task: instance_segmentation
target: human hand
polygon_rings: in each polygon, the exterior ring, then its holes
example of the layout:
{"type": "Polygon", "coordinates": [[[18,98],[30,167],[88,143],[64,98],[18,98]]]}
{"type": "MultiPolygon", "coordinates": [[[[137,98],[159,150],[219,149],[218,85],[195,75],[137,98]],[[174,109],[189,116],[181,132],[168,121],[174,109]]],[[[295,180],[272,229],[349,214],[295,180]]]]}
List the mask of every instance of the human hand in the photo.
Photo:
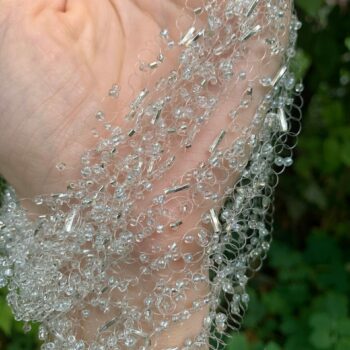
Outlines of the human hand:
{"type": "MultiPolygon", "coordinates": [[[[178,66],[179,47],[175,47],[156,71],[151,74],[136,73],[141,61],[150,62],[159,56],[159,49],[155,44],[162,29],[166,28],[177,43],[193,21],[193,9],[201,6],[202,1],[120,1],[77,0],[73,1],[19,1],[2,0],[0,16],[1,49],[0,54],[0,96],[1,104],[0,171],[15,188],[20,198],[32,198],[37,195],[64,192],[69,181],[80,178],[80,158],[85,151],[94,147],[98,140],[91,131],[97,129],[102,139],[108,135],[95,118],[97,112],[102,109],[106,115],[105,120],[114,127],[119,126],[127,130],[132,128],[132,123],[124,118],[136,94],[147,86],[151,87],[162,77],[178,66]],[[114,83],[121,87],[118,99],[104,97],[114,83]],[[55,165],[65,163],[67,168],[61,173],[55,165]],[[175,18],[181,18],[176,24],[175,18]]],[[[257,110],[269,88],[260,85],[260,77],[275,76],[281,64],[283,51],[273,57],[265,56],[266,48],[263,39],[272,28],[268,27],[245,43],[247,56],[235,66],[235,73],[245,72],[245,80],[238,83],[235,79],[226,84],[226,94],[213,115],[202,128],[191,148],[178,151],[177,166],[169,170],[166,177],[155,181],[152,190],[140,198],[133,211],[139,213],[150,204],[154,196],[176,183],[181,176],[208,159],[208,150],[221,131],[226,129],[229,121],[227,116],[232,109],[238,108],[248,91],[254,91],[248,106],[240,111],[240,116],[220,147],[228,147],[232,141],[240,137],[241,130],[250,127],[257,110]]],[[[182,343],[184,339],[197,333],[207,312],[205,308],[188,322],[171,328],[167,338],[157,339],[154,349],[182,343]]],[[[193,210],[175,234],[167,227],[162,236],[156,238],[159,245],[166,246],[171,241],[180,242],[185,233],[219,200],[212,200],[193,210]]],[[[80,335],[84,339],[90,339],[96,329],[112,316],[96,313],[93,323],[86,322],[80,335]]],[[[153,281],[144,281],[142,293],[139,286],[134,289],[134,304],[138,305],[137,299],[153,290],[153,281]]],[[[204,285],[193,293],[187,291],[186,306],[200,296],[208,294],[209,285],[204,285]]],[[[217,190],[219,197],[238,176],[239,172],[231,172],[217,190]]],[[[207,19],[205,14],[196,18],[197,27],[205,26],[207,19]]],[[[137,275],[141,264],[135,264],[128,270],[128,275],[137,275]]],[[[285,46],[288,38],[286,26],[281,39],[285,46]]],[[[210,90],[218,96],[221,87],[213,85],[210,90]]],[[[258,124],[251,130],[252,135],[260,129],[258,124]]],[[[173,273],[166,270],[161,274],[168,277],[173,273]]],[[[178,146],[175,142],[169,148],[177,151],[178,146]]],[[[258,10],[263,12],[263,6],[258,5],[258,10]]],[[[199,268],[198,264],[192,267],[193,271],[199,268]]],[[[120,298],[119,292],[113,297],[120,298]]]]}

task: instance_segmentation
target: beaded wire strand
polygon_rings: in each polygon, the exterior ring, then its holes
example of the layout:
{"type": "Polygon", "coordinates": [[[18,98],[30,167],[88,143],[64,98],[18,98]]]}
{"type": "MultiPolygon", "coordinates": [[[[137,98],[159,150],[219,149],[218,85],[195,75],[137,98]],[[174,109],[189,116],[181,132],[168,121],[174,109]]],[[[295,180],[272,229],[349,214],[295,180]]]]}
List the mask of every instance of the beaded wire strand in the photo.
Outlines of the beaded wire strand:
{"type": "MultiPolygon", "coordinates": [[[[101,138],[95,130],[96,146],[82,155],[81,178],[68,184],[66,192],[37,196],[34,200],[35,206],[46,208],[45,213],[32,221],[11,188],[6,192],[0,220],[0,287],[8,287],[7,299],[17,320],[40,322],[39,337],[43,342],[42,350],[161,349],[157,341],[175,325],[186,322],[203,313],[202,327],[191,339],[163,350],[221,349],[230,333],[239,329],[249,302],[246,288],[248,281],[261,266],[271,244],[273,194],[280,172],[293,164],[292,153],[299,130],[300,118],[295,99],[303,89],[290,70],[290,60],[294,56],[297,32],[301,25],[287,0],[205,0],[202,6],[194,7],[187,0],[186,7],[193,16],[186,28],[177,21],[180,32],[177,36],[165,27],[155,40],[160,52],[151,62],[144,61],[141,54],[137,75],[151,76],[157,73],[169,59],[176,57],[177,65],[170,70],[163,69],[156,82],[136,92],[125,115],[126,127],[113,126],[104,110],[96,111],[97,128],[101,125],[108,135],[101,138]],[[227,119],[225,128],[216,131],[206,152],[206,157],[169,183],[164,181],[183,158],[194,153],[203,131],[221,114],[227,119]],[[95,330],[88,339],[83,336],[84,326],[102,314],[95,330]],[[263,75],[256,67],[273,65],[277,58],[280,67],[270,76],[263,75]],[[202,208],[209,208],[194,222],[188,222],[188,217],[202,208]],[[241,92],[237,103],[233,103],[232,90],[241,92]],[[249,62],[249,52],[256,49],[255,60],[249,62]],[[259,98],[261,88],[265,93],[259,98]]],[[[115,83],[109,90],[106,98],[118,99],[122,87],[115,83]]],[[[59,163],[56,171],[64,171],[67,165],[59,163]]]]}

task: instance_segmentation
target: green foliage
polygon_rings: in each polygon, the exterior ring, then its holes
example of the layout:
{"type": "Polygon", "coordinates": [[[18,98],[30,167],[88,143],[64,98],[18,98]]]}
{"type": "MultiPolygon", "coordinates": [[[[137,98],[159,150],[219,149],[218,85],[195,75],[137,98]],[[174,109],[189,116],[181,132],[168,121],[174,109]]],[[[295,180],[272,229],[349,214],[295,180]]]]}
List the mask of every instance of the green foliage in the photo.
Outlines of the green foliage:
{"type": "Polygon", "coordinates": [[[0,327],[1,331],[7,336],[10,336],[12,327],[13,319],[11,311],[6,302],[4,298],[0,299],[0,306],[1,314],[0,323],[0,327]]]}
{"type": "Polygon", "coordinates": [[[303,23],[299,38],[299,47],[293,66],[298,78],[304,77],[303,129],[296,152],[296,162],[294,167],[281,177],[281,184],[277,191],[275,237],[269,256],[264,267],[251,283],[251,303],[245,319],[242,332],[231,339],[226,350],[269,350],[273,349],[294,350],[350,350],[350,344],[350,217],[349,212],[350,192],[350,9],[328,5],[322,0],[296,0],[297,12],[303,23]]]}
{"type": "Polygon", "coordinates": [[[34,350],[39,349],[39,342],[37,339],[37,325],[33,325],[33,326],[30,332],[25,334],[23,330],[23,323],[15,321],[13,317],[12,313],[6,302],[5,296],[6,294],[4,290],[0,290],[0,350],[34,350]]]}
{"type": "MultiPolygon", "coordinates": [[[[294,167],[281,177],[281,183],[277,192],[275,238],[266,264],[251,283],[250,292],[251,300],[241,333],[232,335],[226,350],[350,350],[350,307],[348,298],[350,294],[350,217],[349,213],[350,191],[350,9],[327,4],[325,0],[296,0],[298,13],[304,25],[300,33],[299,46],[293,66],[298,79],[303,78],[305,86],[303,112],[304,116],[303,129],[296,152],[296,162],[294,167]]],[[[36,329],[25,335],[19,322],[14,321],[5,302],[5,291],[0,293],[0,350],[35,350],[39,348],[35,335],[36,329]]]]}
{"type": "Polygon", "coordinates": [[[318,14],[324,2],[322,1],[324,0],[296,0],[296,3],[299,8],[303,10],[305,14],[306,14],[313,17],[317,17],[318,14]]]}

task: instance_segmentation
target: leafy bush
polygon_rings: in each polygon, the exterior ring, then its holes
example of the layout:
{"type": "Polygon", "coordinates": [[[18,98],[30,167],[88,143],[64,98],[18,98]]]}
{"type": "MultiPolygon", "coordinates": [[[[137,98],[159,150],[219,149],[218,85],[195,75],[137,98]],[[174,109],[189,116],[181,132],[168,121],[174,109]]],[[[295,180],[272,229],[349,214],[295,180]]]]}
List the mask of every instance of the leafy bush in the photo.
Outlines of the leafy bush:
{"type": "MultiPolygon", "coordinates": [[[[276,214],[275,239],[264,267],[250,283],[251,302],[240,334],[234,334],[225,350],[350,350],[350,307],[349,303],[350,287],[350,217],[349,213],[350,191],[350,10],[346,0],[296,0],[299,15],[304,25],[300,33],[299,46],[295,61],[298,77],[304,77],[304,115],[303,130],[297,150],[295,165],[282,177],[276,200],[276,214]]],[[[14,321],[5,301],[5,291],[0,291],[0,350],[34,350],[39,348],[35,327],[24,336],[21,323],[14,321]]]]}

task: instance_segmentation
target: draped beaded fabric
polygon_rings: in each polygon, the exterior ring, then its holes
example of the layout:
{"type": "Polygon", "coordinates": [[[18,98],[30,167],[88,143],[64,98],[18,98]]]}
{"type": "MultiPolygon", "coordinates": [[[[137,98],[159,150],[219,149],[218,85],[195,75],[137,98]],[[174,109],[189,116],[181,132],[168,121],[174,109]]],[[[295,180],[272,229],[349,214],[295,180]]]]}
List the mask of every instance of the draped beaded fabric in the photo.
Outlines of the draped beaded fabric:
{"type": "MultiPolygon", "coordinates": [[[[126,113],[120,116],[125,122],[122,127],[108,122],[108,115],[102,110],[95,112],[96,124],[103,127],[108,137],[96,137],[96,145],[81,156],[81,178],[67,184],[67,191],[35,197],[34,202],[45,213],[31,220],[11,188],[5,195],[0,224],[0,287],[8,287],[7,299],[17,320],[40,322],[39,337],[43,342],[42,349],[106,350],[111,349],[162,349],[167,350],[220,349],[233,331],[238,330],[249,302],[246,287],[249,279],[261,266],[271,243],[272,199],[278,173],[292,164],[292,151],[299,128],[299,116],[292,116],[291,111],[297,109],[293,100],[303,89],[289,69],[300,23],[292,12],[292,4],[287,0],[188,0],[182,17],[173,20],[178,32],[164,27],[154,41],[158,54],[150,61],[145,61],[140,53],[140,64],[135,75],[146,77],[146,86],[140,91],[136,91],[126,113]],[[162,346],[162,340],[177,326],[187,327],[200,316],[200,327],[180,344],[162,346]]],[[[123,88],[116,83],[107,93],[107,99],[117,99],[123,88]]],[[[65,171],[65,163],[59,163],[56,171],[65,171]]]]}

